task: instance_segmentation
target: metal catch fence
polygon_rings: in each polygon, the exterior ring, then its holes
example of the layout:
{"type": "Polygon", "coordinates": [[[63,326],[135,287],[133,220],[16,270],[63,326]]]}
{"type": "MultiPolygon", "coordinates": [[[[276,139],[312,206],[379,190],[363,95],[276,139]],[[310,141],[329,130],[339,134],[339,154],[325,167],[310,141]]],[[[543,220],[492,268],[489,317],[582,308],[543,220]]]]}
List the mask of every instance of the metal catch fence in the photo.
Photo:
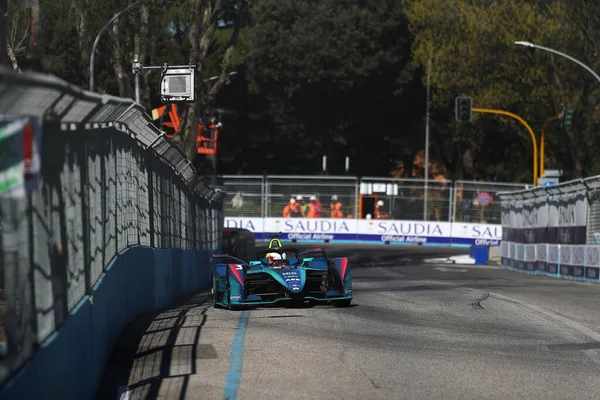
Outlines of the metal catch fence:
{"type": "Polygon", "coordinates": [[[154,127],[142,108],[130,100],[85,92],[56,78],[37,74],[21,74],[2,68],[0,75],[0,147],[5,154],[12,149],[14,157],[0,157],[0,384],[31,357],[35,349],[59,327],[84,296],[89,293],[111,260],[129,246],[206,250],[218,248],[223,220],[223,194],[206,185],[179,149],[154,127]],[[32,130],[34,137],[31,154],[22,150],[32,130]]]}
{"type": "Polygon", "coordinates": [[[600,275],[600,190],[600,176],[572,181],[549,187],[538,187],[531,190],[507,192],[500,195],[502,202],[502,264],[505,266],[553,276],[567,276],[574,279],[598,282],[600,275]]]}
{"type": "Polygon", "coordinates": [[[236,217],[236,216],[249,217],[263,217],[265,209],[265,178],[262,176],[248,176],[226,175],[217,181],[217,187],[226,193],[225,202],[225,206],[229,216],[236,217]]]}
{"type": "Polygon", "coordinates": [[[499,193],[528,189],[530,185],[510,183],[487,182],[456,181],[454,185],[452,206],[453,214],[453,221],[472,223],[470,222],[493,224],[500,224],[502,207],[499,193]]]}
{"type": "Polygon", "coordinates": [[[424,179],[377,177],[329,176],[324,175],[308,176],[259,176],[227,175],[220,178],[218,187],[227,192],[225,204],[225,215],[229,217],[282,217],[284,209],[292,196],[296,201],[301,195],[303,204],[309,202],[312,195],[317,201],[318,217],[328,218],[332,216],[330,206],[333,197],[341,203],[341,213],[335,217],[364,219],[377,217],[396,220],[465,222],[499,224],[501,219],[501,203],[497,193],[510,191],[527,189],[529,185],[512,183],[428,180],[426,190],[424,179]]]}
{"type": "Polygon", "coordinates": [[[327,218],[331,216],[330,204],[334,198],[341,203],[342,216],[347,218],[356,215],[358,180],[354,177],[301,176],[296,176],[292,178],[285,176],[268,176],[266,180],[266,187],[265,192],[266,204],[265,217],[281,217],[285,206],[290,202],[290,198],[294,197],[304,211],[301,215],[306,215],[306,207],[309,202],[314,199],[316,206],[316,218],[327,218]]]}

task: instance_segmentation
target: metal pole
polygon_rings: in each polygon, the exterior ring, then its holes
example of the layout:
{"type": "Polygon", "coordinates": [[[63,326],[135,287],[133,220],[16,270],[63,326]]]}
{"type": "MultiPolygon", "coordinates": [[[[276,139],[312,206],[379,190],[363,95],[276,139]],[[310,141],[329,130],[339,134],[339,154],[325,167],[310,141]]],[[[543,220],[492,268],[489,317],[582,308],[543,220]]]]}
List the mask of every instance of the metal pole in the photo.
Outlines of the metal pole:
{"type": "Polygon", "coordinates": [[[426,121],[425,144],[425,156],[424,177],[425,181],[424,186],[424,203],[423,220],[426,221],[428,217],[428,186],[429,164],[429,143],[430,121],[430,75],[432,66],[432,51],[430,51],[428,63],[427,76],[427,90],[426,97],[427,95],[426,106],[426,121]]]}
{"type": "Polygon", "coordinates": [[[138,54],[134,54],[133,69],[134,76],[135,94],[135,99],[136,103],[141,104],[140,85],[140,67],[141,67],[138,54]]]}
{"type": "Polygon", "coordinates": [[[537,181],[538,175],[537,171],[538,163],[537,159],[538,153],[536,136],[533,130],[530,126],[524,119],[517,115],[508,111],[492,109],[480,108],[473,108],[472,112],[488,113],[509,116],[517,120],[523,124],[526,128],[531,136],[533,148],[533,169],[532,173],[533,177],[533,187],[537,187],[537,181]]]}
{"type": "Polygon", "coordinates": [[[94,68],[95,52],[100,40],[101,35],[107,30],[109,26],[123,14],[140,5],[148,0],[138,0],[123,10],[115,14],[102,28],[97,35],[93,44],[90,56],[89,73],[89,90],[93,92],[95,88],[94,85],[94,68]]]}
{"type": "Polygon", "coordinates": [[[217,181],[217,153],[216,153],[212,155],[212,184],[213,188],[216,187],[217,181]]]}

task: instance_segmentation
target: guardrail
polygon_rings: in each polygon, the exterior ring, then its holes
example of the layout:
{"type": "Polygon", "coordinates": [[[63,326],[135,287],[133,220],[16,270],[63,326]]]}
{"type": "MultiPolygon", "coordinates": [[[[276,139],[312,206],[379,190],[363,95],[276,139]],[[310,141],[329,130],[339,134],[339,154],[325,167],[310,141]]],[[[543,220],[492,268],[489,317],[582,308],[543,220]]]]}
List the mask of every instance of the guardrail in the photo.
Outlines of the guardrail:
{"type": "Polygon", "coordinates": [[[502,215],[503,239],[501,247],[501,262],[504,267],[527,273],[595,282],[600,282],[600,176],[572,181],[549,187],[539,187],[532,190],[504,193],[500,195],[502,203],[502,215]]]}
{"type": "Polygon", "coordinates": [[[34,73],[20,74],[5,68],[0,68],[0,268],[0,370],[0,398],[93,398],[113,345],[123,326],[137,315],[167,306],[173,299],[196,290],[209,282],[210,253],[220,247],[223,219],[223,193],[214,190],[205,184],[181,151],[153,125],[141,106],[131,100],[86,92],[54,77],[34,73]]]}

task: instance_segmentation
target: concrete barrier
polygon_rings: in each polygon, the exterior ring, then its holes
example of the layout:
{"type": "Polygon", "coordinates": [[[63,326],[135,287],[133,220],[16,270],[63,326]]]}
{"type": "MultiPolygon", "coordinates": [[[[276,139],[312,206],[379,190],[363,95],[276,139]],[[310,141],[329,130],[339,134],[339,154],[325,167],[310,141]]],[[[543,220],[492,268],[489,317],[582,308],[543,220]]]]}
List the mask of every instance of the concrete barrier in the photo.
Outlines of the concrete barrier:
{"type": "Polygon", "coordinates": [[[210,285],[210,261],[212,252],[171,249],[155,249],[144,247],[135,247],[124,250],[108,267],[97,282],[89,296],[85,296],[73,310],[62,326],[42,344],[33,357],[16,375],[4,385],[0,394],[0,399],[94,399],[107,362],[116,341],[125,325],[141,314],[158,310],[168,306],[181,297],[210,285]]]}

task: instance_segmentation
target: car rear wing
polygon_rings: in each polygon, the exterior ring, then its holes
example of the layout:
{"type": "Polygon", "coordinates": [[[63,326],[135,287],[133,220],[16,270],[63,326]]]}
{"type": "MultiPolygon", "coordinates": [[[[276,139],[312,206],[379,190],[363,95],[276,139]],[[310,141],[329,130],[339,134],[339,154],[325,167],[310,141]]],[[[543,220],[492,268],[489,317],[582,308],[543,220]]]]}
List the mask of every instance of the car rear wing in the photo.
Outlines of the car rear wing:
{"type": "Polygon", "coordinates": [[[312,249],[307,249],[298,254],[298,259],[305,258],[326,258],[326,254],[324,250],[321,248],[314,248],[312,249]]]}

